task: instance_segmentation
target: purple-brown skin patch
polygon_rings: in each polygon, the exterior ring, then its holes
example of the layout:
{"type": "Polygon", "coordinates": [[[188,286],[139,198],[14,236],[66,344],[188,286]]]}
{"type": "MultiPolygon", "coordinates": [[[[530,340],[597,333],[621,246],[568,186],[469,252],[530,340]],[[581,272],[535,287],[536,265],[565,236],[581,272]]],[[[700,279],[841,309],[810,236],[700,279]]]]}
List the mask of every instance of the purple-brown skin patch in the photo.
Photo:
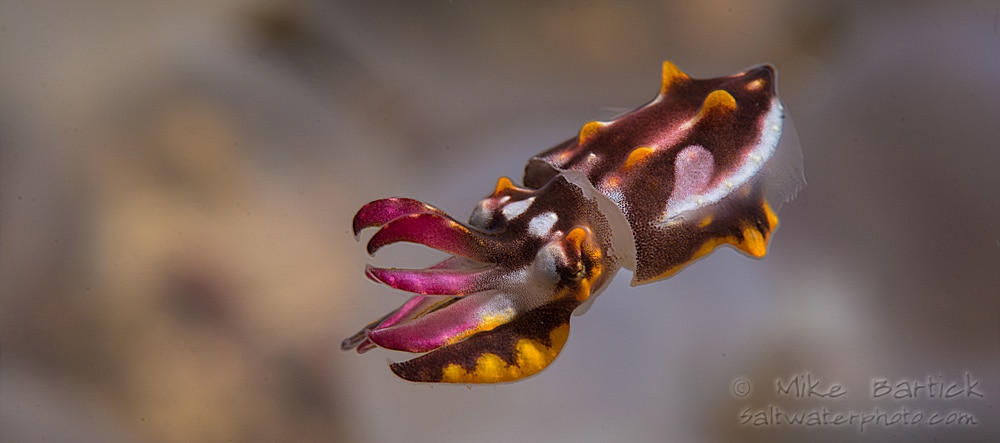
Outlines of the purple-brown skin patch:
{"type": "Polygon", "coordinates": [[[762,257],[778,221],[775,211],[803,185],[800,154],[794,134],[783,132],[785,115],[777,96],[774,68],[764,65],[727,77],[695,80],[665,61],[660,93],[650,102],[609,122],[587,122],[576,136],[532,158],[525,169],[524,189],[501,177],[494,190],[477,207],[468,224],[459,223],[440,210],[416,200],[400,198],[378,200],[365,205],[354,218],[354,235],[368,227],[380,228],[368,242],[369,254],[396,242],[418,243],[455,255],[425,270],[366,267],[368,278],[417,295],[396,310],[343,341],[342,348],[363,352],[379,347],[427,354],[408,361],[390,365],[393,372],[407,380],[429,382],[488,383],[513,381],[538,373],[555,359],[567,337],[572,312],[598,294],[621,267],[634,269],[633,285],[666,278],[718,246],[728,244],[754,257],[762,257]]]}

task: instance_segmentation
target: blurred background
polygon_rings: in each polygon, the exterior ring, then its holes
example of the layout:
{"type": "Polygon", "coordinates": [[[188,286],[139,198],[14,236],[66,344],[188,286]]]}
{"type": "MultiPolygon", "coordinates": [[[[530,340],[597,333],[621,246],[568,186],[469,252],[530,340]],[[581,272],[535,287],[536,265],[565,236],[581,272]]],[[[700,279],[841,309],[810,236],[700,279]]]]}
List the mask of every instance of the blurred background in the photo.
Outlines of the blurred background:
{"type": "Polygon", "coordinates": [[[0,436],[3,442],[550,441],[998,441],[1000,423],[1000,2],[825,2],[792,0],[675,2],[245,1],[91,2],[3,0],[0,7],[0,436]],[[518,179],[530,156],[576,134],[582,124],[638,106],[655,96],[665,58],[697,77],[719,77],[765,61],[778,66],[780,92],[801,137],[809,185],[782,211],[782,226],[761,262],[724,249],[664,282],[632,288],[624,271],[585,316],[575,319],[570,340],[557,361],[540,375],[515,384],[471,387],[412,384],[395,378],[385,364],[406,356],[381,349],[362,356],[338,350],[340,340],[401,303],[406,295],[364,279],[364,263],[430,263],[438,253],[403,246],[370,259],[349,231],[352,214],[367,201],[395,195],[421,199],[463,218],[503,174],[518,179]],[[794,425],[774,421],[774,408],[784,411],[911,415],[878,425],[794,425]],[[872,397],[879,382],[905,387],[955,384],[962,394],[945,400],[926,387],[912,398],[872,397]],[[795,380],[822,393],[839,384],[847,395],[825,399],[776,389],[795,380]],[[932,413],[957,420],[929,424],[932,413]]]}

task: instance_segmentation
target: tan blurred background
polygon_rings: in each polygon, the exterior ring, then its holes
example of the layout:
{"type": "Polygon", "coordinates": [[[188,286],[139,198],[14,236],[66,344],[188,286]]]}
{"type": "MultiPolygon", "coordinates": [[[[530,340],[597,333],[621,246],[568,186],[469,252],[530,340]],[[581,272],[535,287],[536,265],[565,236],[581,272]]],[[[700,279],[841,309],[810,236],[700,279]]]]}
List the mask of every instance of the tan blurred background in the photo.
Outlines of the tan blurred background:
{"type": "MultiPolygon", "coordinates": [[[[0,436],[3,442],[552,441],[998,441],[1000,427],[1000,2],[823,2],[790,0],[678,2],[391,2],[257,1],[93,2],[4,0],[0,5],[0,436]],[[529,156],[575,134],[582,123],[640,105],[656,93],[661,60],[672,60],[696,77],[720,76],[766,61],[779,67],[781,93],[801,136],[809,185],[786,209],[768,259],[758,262],[724,250],[664,282],[630,289],[625,271],[585,316],[575,319],[569,344],[548,371],[515,385],[477,387],[416,385],[397,380],[384,363],[406,357],[383,350],[360,356],[338,350],[338,342],[406,297],[363,278],[367,257],[348,229],[353,214],[364,202],[397,194],[421,199],[462,217],[504,174],[518,179],[529,156]],[[964,412],[976,417],[978,425],[794,426],[741,424],[741,412],[771,407],[798,410],[964,412]],[[982,397],[873,399],[870,386],[877,380],[927,381],[977,381],[982,397]],[[776,394],[773,383],[805,374],[848,391],[838,399],[796,398],[776,394]]],[[[383,263],[425,262],[435,254],[404,247],[374,259],[383,263]]]]}

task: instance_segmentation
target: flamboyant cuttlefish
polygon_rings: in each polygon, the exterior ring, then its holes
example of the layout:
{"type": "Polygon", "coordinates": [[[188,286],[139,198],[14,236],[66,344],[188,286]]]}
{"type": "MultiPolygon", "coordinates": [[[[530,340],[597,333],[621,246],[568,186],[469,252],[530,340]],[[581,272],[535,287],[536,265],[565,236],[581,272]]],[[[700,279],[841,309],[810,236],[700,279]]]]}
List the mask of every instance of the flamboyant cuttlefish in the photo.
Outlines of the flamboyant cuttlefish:
{"type": "Polygon", "coordinates": [[[398,308],[342,342],[341,347],[362,353],[377,347],[425,354],[389,367],[404,380],[431,382],[486,383],[513,381],[539,372],[553,361],[567,340],[571,314],[582,312],[622,266],[634,270],[633,286],[665,278],[721,245],[731,245],[753,257],[762,257],[778,222],[775,211],[803,185],[801,154],[776,92],[775,70],[765,64],[728,77],[694,80],[670,62],[664,62],[660,93],[649,103],[608,122],[593,121],[583,125],[578,135],[532,158],[526,165],[523,189],[504,176],[474,210],[468,224],[462,224],[435,207],[411,199],[393,198],[372,201],[361,208],[352,222],[355,235],[365,228],[379,227],[366,246],[370,254],[394,242],[419,243],[454,255],[426,269],[365,267],[368,278],[417,295],[398,308]]]}

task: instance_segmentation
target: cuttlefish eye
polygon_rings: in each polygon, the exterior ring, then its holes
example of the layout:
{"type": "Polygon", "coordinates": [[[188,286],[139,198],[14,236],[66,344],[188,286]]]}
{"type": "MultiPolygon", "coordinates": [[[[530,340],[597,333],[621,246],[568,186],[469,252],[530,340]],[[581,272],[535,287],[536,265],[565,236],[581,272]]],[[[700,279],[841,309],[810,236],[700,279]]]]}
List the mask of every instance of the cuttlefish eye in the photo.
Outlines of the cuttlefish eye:
{"type": "Polygon", "coordinates": [[[568,286],[576,284],[587,276],[589,271],[596,267],[595,255],[599,257],[600,252],[595,250],[592,240],[585,237],[590,237],[589,231],[582,227],[577,227],[568,233],[560,236],[554,241],[539,249],[532,267],[533,272],[542,278],[555,284],[568,286]]]}
{"type": "Polygon", "coordinates": [[[504,176],[472,212],[468,224],[460,223],[435,207],[407,198],[391,198],[369,202],[354,217],[355,237],[366,228],[378,228],[366,246],[371,255],[396,242],[420,243],[453,255],[426,269],[366,267],[366,275],[373,281],[415,294],[406,303],[342,342],[342,348],[365,352],[378,347],[424,354],[389,367],[403,379],[427,382],[489,383],[519,380],[541,371],[555,359],[568,337],[570,316],[585,310],[621,267],[633,269],[633,285],[666,278],[722,245],[730,245],[753,257],[762,257],[778,224],[777,211],[804,183],[801,154],[777,94],[775,70],[765,64],[731,76],[695,80],[669,62],[664,62],[659,92],[652,101],[609,122],[585,122],[578,134],[529,160],[521,188],[504,176]]]}

